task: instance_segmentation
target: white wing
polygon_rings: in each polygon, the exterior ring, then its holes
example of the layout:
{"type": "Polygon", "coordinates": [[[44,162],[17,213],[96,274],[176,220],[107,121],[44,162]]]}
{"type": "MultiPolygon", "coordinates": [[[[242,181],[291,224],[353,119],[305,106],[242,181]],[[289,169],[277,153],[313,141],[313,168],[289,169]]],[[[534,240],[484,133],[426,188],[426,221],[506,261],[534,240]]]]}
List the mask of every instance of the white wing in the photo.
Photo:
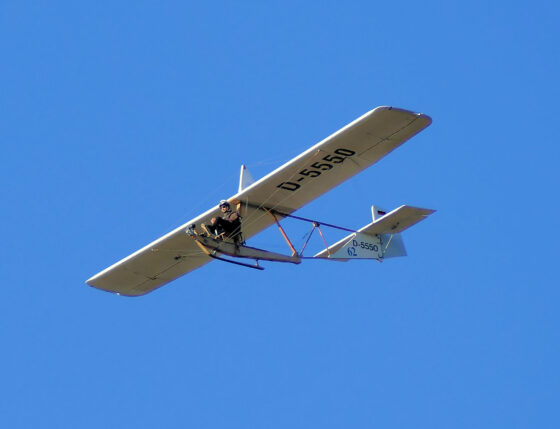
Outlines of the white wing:
{"type": "MultiPolygon", "coordinates": [[[[243,202],[243,235],[247,239],[271,225],[275,221],[260,208],[269,208],[285,213],[291,213],[373,164],[429,125],[432,120],[426,115],[389,107],[379,107],[367,113],[229,199],[243,202]]],[[[85,282],[89,285],[112,292],[133,296],[145,294],[213,260],[198,250],[193,240],[186,236],[184,228],[193,223],[199,225],[220,214],[217,206],[111,266],[85,282]]]]}

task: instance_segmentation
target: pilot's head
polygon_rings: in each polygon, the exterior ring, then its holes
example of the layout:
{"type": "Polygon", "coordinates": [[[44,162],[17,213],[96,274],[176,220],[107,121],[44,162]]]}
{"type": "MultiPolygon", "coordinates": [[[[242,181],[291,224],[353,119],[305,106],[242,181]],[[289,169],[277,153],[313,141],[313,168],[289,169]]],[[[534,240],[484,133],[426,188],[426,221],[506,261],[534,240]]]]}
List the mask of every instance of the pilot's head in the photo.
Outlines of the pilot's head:
{"type": "Polygon", "coordinates": [[[230,205],[228,201],[226,200],[221,200],[219,206],[222,212],[226,212],[230,210],[230,205]]]}

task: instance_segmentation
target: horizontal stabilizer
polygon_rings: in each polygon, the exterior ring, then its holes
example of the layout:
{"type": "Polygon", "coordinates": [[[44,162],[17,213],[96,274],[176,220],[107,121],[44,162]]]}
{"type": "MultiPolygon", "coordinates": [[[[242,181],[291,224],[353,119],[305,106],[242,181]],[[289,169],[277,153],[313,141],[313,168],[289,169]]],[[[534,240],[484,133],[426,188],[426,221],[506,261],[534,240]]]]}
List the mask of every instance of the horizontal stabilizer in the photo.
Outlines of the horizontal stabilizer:
{"type": "Polygon", "coordinates": [[[375,211],[379,216],[374,221],[313,256],[313,257],[345,261],[352,259],[382,259],[400,256],[406,256],[406,251],[400,233],[424,219],[429,215],[435,212],[435,210],[419,208],[404,205],[386,214],[382,211],[375,211]]]}
{"type": "Polygon", "coordinates": [[[421,221],[431,214],[435,212],[435,210],[414,207],[403,205],[396,209],[377,219],[373,222],[360,230],[360,232],[367,234],[394,234],[399,233],[421,221]]]}

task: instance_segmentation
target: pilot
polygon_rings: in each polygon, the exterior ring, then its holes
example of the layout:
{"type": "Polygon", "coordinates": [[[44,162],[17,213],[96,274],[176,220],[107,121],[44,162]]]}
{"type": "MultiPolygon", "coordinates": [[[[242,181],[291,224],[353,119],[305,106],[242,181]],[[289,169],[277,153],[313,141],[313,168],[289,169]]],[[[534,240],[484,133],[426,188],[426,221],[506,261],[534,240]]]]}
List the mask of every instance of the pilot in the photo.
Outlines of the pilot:
{"type": "Polygon", "coordinates": [[[202,227],[209,233],[217,236],[223,234],[228,237],[233,239],[237,243],[242,242],[241,233],[241,215],[236,211],[232,210],[229,202],[225,200],[221,200],[219,206],[222,213],[222,217],[216,217],[211,219],[211,224],[209,225],[202,224],[202,227]]]}

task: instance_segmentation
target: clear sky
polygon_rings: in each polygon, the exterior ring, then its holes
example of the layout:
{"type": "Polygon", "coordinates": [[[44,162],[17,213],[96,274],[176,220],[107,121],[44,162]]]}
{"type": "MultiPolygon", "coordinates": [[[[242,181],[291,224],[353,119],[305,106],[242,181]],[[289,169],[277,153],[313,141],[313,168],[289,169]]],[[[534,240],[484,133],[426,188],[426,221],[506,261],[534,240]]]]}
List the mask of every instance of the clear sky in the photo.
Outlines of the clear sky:
{"type": "MultiPolygon", "coordinates": [[[[0,426],[8,428],[344,428],[558,428],[559,381],[559,162],[557,110],[559,94],[558,7],[554,2],[497,1],[352,2],[24,1],[0,1],[0,109],[1,171],[0,426]],[[403,234],[409,256],[384,262],[268,264],[263,272],[214,262],[142,298],[124,298],[88,287],[84,280],[236,192],[239,166],[245,163],[257,179],[379,104],[427,113],[434,124],[377,164],[297,213],[357,229],[370,221],[370,204],[392,209],[402,204],[438,209],[436,214],[403,234]]],[[[259,239],[273,250],[288,250],[273,230],[259,239]]]]}

